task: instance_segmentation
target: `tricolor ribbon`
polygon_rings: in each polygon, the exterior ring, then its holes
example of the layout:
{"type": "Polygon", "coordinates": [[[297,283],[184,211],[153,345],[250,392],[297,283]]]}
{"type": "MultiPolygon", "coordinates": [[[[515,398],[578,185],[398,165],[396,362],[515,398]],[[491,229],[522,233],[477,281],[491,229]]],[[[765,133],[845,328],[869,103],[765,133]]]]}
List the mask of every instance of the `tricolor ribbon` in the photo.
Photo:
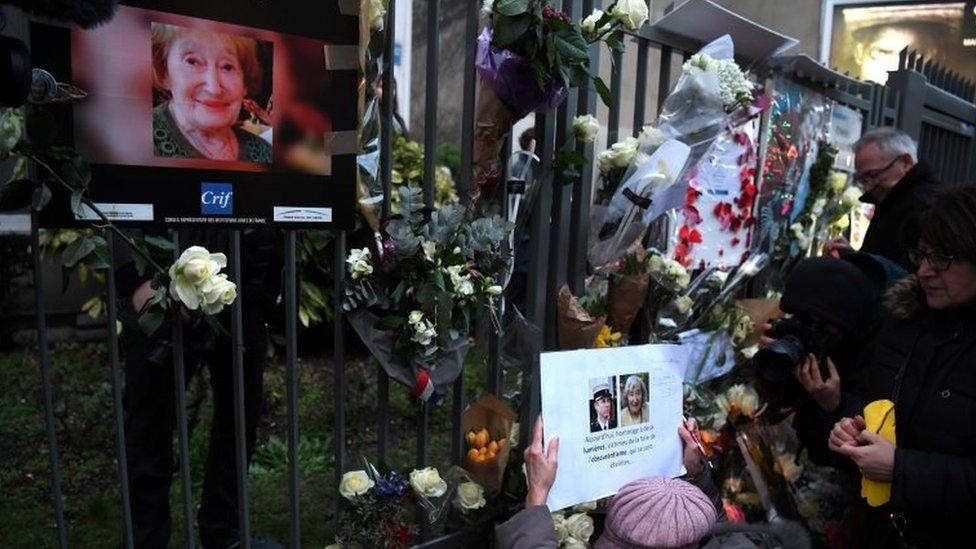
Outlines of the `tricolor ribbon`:
{"type": "Polygon", "coordinates": [[[427,370],[419,367],[415,382],[410,391],[411,395],[427,403],[434,405],[440,404],[443,399],[443,395],[436,391],[433,383],[427,370]]]}

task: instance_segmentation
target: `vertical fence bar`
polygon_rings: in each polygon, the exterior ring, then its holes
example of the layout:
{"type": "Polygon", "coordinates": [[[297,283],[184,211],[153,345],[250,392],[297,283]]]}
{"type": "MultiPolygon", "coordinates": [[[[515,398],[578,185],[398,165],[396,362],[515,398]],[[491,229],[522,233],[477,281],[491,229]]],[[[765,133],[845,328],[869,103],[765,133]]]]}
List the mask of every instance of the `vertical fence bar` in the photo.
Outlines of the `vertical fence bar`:
{"type": "Polygon", "coordinates": [[[487,387],[490,394],[496,395],[500,394],[503,389],[503,373],[501,367],[501,361],[503,333],[504,326],[501,324],[505,316],[505,300],[504,296],[500,296],[495,307],[496,315],[499,320],[499,332],[492,331],[489,337],[488,348],[489,353],[488,360],[488,370],[487,387]]]}
{"type": "MultiPolygon", "coordinates": [[[[124,418],[121,375],[118,340],[119,335],[117,327],[118,313],[114,262],[106,270],[109,366],[113,399],[113,414],[116,428],[117,464],[119,479],[119,488],[122,507],[123,545],[128,549],[133,547],[131,508],[128,477],[127,456],[125,445],[124,418]]],[[[114,259],[114,233],[108,232],[105,237],[107,244],[108,256],[114,259]]]]}
{"type": "Polygon", "coordinates": [[[638,38],[637,57],[637,66],[635,88],[633,121],[632,136],[637,137],[642,129],[645,122],[646,106],[648,59],[648,49],[649,45],[648,40],[642,38],[638,38]]]}
{"type": "Polygon", "coordinates": [[[383,57],[382,58],[382,83],[383,91],[380,107],[381,112],[380,129],[380,178],[384,187],[381,215],[384,220],[388,218],[391,212],[391,196],[389,189],[392,164],[394,105],[395,84],[394,79],[394,66],[393,61],[395,37],[395,14],[396,0],[387,2],[387,15],[385,25],[386,32],[383,57]]]}
{"type": "Polygon", "coordinates": [[[622,72],[621,68],[623,57],[622,52],[613,52],[611,55],[611,78],[610,87],[612,99],[612,103],[609,108],[607,128],[607,148],[618,141],[619,135],[620,107],[622,80],[622,72]]]}
{"type": "Polygon", "coordinates": [[[250,534],[247,471],[248,466],[247,451],[243,365],[243,298],[243,282],[241,266],[241,231],[235,228],[231,233],[232,275],[238,286],[238,295],[232,304],[231,313],[232,341],[232,364],[234,400],[235,448],[237,471],[237,506],[240,538],[242,549],[250,549],[250,534]]]}
{"type": "Polygon", "coordinates": [[[657,101],[657,107],[656,112],[660,113],[663,104],[670,90],[671,82],[672,54],[672,48],[668,46],[661,46],[660,51],[660,58],[657,101]]]}
{"type": "Polygon", "coordinates": [[[333,363],[334,398],[335,414],[334,418],[335,450],[334,460],[335,468],[335,485],[337,486],[346,467],[345,412],[345,388],[344,317],[341,304],[341,297],[344,293],[345,275],[346,231],[340,230],[336,235],[333,270],[334,276],[334,286],[333,363]]]}
{"type": "MultiPolygon", "coordinates": [[[[537,197],[533,207],[530,225],[529,262],[526,301],[527,307],[527,320],[537,326],[543,327],[547,305],[546,276],[548,269],[549,225],[552,205],[552,186],[551,182],[552,148],[554,132],[554,114],[541,115],[537,114],[535,134],[537,139],[537,152],[541,161],[535,185],[539,185],[537,197]]],[[[523,444],[530,430],[539,407],[539,398],[538,361],[534,360],[523,372],[521,416],[521,425],[525,426],[521,437],[523,444]]],[[[544,329],[546,350],[555,347],[555,330],[544,329]]]]}
{"type": "Polygon", "coordinates": [[[54,505],[59,547],[63,549],[67,547],[67,534],[64,516],[64,505],[61,482],[60,462],[54,421],[52,377],[47,338],[46,315],[43,297],[43,266],[39,236],[39,219],[38,210],[31,208],[31,249],[33,264],[33,278],[37,335],[38,357],[42,380],[42,394],[44,409],[49,466],[51,470],[51,494],[54,505]]]}
{"type": "Polygon", "coordinates": [[[427,0],[426,59],[427,63],[426,70],[424,144],[424,172],[423,191],[425,204],[428,208],[432,207],[435,188],[435,175],[437,152],[437,118],[439,73],[438,69],[439,47],[439,30],[440,0],[427,0]]]}
{"type": "Polygon", "coordinates": [[[290,519],[291,532],[290,543],[291,547],[300,547],[300,514],[298,448],[300,443],[298,416],[298,344],[297,340],[298,328],[298,308],[296,262],[297,232],[289,229],[286,233],[285,252],[285,303],[286,371],[288,418],[289,471],[290,519]]]}
{"type": "Polygon", "coordinates": [[[377,364],[377,378],[378,384],[377,388],[379,404],[378,409],[378,417],[377,450],[380,461],[388,461],[389,435],[389,378],[382,366],[377,364]]]}
{"type": "Polygon", "coordinates": [[[477,48],[478,22],[480,6],[477,2],[469,1],[466,17],[465,35],[465,53],[464,62],[461,143],[461,170],[459,176],[458,192],[461,204],[468,204],[471,195],[475,110],[477,76],[475,67],[477,48]]]}
{"type": "Polygon", "coordinates": [[[464,393],[463,374],[460,374],[455,381],[453,388],[451,450],[451,460],[454,465],[461,465],[463,442],[461,430],[461,418],[464,407],[464,393]]]}
{"type": "MultiPolygon", "coordinates": [[[[583,167],[580,179],[574,182],[572,192],[572,207],[570,215],[570,231],[568,269],[568,282],[572,290],[577,293],[582,292],[586,271],[587,230],[589,221],[593,179],[593,166],[587,165],[583,167]]],[[[596,113],[596,97],[588,86],[579,87],[577,98],[577,114],[596,113]]],[[[600,43],[590,46],[589,56],[590,70],[594,73],[599,73],[600,43]]],[[[576,151],[582,153],[587,158],[593,158],[594,144],[576,142],[576,151]]],[[[586,17],[599,4],[599,0],[583,0],[581,14],[586,17]]]]}
{"type": "MultiPolygon", "coordinates": [[[[190,460],[188,423],[186,403],[186,387],[184,357],[184,339],[182,318],[181,314],[174,314],[172,321],[172,343],[175,399],[178,436],[182,505],[184,528],[184,547],[194,547],[194,529],[192,491],[190,471],[190,460]]],[[[175,230],[170,230],[170,238],[174,245],[174,261],[179,257],[181,249],[180,244],[179,232],[175,230]]]]}

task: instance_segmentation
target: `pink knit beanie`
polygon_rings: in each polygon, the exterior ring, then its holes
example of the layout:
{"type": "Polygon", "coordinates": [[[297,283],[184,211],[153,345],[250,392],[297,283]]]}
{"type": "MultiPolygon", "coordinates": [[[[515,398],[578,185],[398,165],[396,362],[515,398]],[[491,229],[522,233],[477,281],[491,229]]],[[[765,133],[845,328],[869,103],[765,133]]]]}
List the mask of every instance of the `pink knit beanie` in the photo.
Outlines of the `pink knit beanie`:
{"type": "Polygon", "coordinates": [[[683,480],[657,477],[651,477],[629,483],[623,487],[614,498],[607,514],[604,532],[595,545],[596,549],[674,548],[697,547],[699,540],[711,532],[716,522],[716,513],[713,503],[699,488],[683,480]]]}

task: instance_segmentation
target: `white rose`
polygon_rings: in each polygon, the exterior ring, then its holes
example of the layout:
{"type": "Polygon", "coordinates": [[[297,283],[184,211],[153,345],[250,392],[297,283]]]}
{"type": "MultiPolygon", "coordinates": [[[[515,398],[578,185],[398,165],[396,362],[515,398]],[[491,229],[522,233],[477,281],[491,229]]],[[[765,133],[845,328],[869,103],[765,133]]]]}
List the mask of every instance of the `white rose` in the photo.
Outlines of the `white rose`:
{"type": "Polygon", "coordinates": [[[427,320],[423,320],[413,325],[415,332],[411,339],[415,342],[423,346],[428,346],[436,336],[436,331],[433,325],[427,320]]]}
{"type": "Polygon", "coordinates": [[[679,313],[683,315],[688,313],[692,308],[694,302],[692,298],[688,296],[680,296],[675,300],[675,304],[677,309],[679,313]]]}
{"type": "Polygon", "coordinates": [[[189,309],[194,310],[199,308],[202,298],[199,286],[226,266],[226,257],[223,253],[212,254],[205,248],[198,246],[192,246],[184,251],[169,269],[170,283],[170,294],[189,309]]]}
{"type": "Polygon", "coordinates": [[[598,30],[596,26],[600,19],[604,16],[604,11],[595,8],[592,13],[581,21],[580,25],[582,33],[587,40],[591,41],[596,40],[600,33],[606,29],[606,24],[598,30]]]}
{"type": "Polygon", "coordinates": [[[503,288],[499,285],[492,285],[487,287],[485,291],[487,295],[492,296],[498,296],[503,292],[503,288]]]}
{"type": "Polygon", "coordinates": [[[520,431],[520,424],[516,421],[511,427],[508,434],[509,447],[513,449],[517,447],[519,441],[520,431]]]}
{"type": "Polygon", "coordinates": [[[573,536],[567,536],[565,540],[561,543],[560,548],[563,549],[589,549],[589,544],[576,538],[573,536]]]}
{"type": "Polygon", "coordinates": [[[590,142],[594,140],[600,129],[600,124],[593,115],[587,114],[586,115],[576,116],[573,120],[572,127],[575,138],[582,142],[590,142]]]}
{"type": "Polygon", "coordinates": [[[840,193],[844,190],[845,185],[847,184],[848,175],[843,172],[836,171],[831,173],[829,180],[830,185],[831,189],[835,194],[840,193]]]}
{"type": "Polygon", "coordinates": [[[758,344],[755,344],[748,347],[741,349],[740,352],[744,358],[748,359],[752,359],[759,349],[758,344]]]}
{"type": "Polygon", "coordinates": [[[667,137],[665,133],[656,127],[650,124],[644,126],[638,137],[639,143],[643,146],[657,147],[667,141],[667,137]]]}
{"type": "Polygon", "coordinates": [[[592,518],[585,513],[578,513],[568,517],[565,522],[566,529],[569,536],[585,543],[589,540],[593,533],[594,527],[592,518]]]}
{"type": "Polygon", "coordinates": [[[645,0],[618,0],[611,11],[611,15],[619,21],[626,28],[631,31],[638,31],[648,18],[648,7],[645,0]]]}
{"type": "Polygon", "coordinates": [[[489,16],[493,12],[494,0],[484,0],[482,5],[481,12],[483,16],[489,16]]]}
{"type": "Polygon", "coordinates": [[[601,173],[606,173],[615,168],[625,168],[630,165],[636,154],[638,146],[638,140],[632,137],[628,137],[621,141],[613,144],[611,148],[600,153],[597,157],[597,161],[598,167],[601,173]]]}
{"type": "Polygon", "coordinates": [[[476,482],[465,482],[458,485],[457,490],[457,494],[455,500],[456,505],[463,510],[474,510],[483,507],[486,503],[484,496],[484,490],[482,486],[476,482]]]}
{"type": "Polygon", "coordinates": [[[652,255],[648,261],[648,267],[650,272],[655,273],[661,273],[664,266],[664,259],[659,255],[652,255]]]}
{"type": "Polygon", "coordinates": [[[428,467],[423,469],[415,470],[410,473],[410,483],[416,493],[419,495],[427,497],[440,497],[446,492],[447,486],[446,482],[440,476],[436,468],[432,467],[428,467]]]}
{"type": "Polygon", "coordinates": [[[436,250],[437,246],[435,242],[425,240],[421,244],[424,256],[426,260],[432,263],[436,263],[436,250]]]}
{"type": "Polygon", "coordinates": [[[353,280],[367,277],[373,273],[373,267],[370,261],[371,253],[369,249],[365,248],[351,250],[346,261],[353,280]]]}
{"type": "Polygon", "coordinates": [[[205,314],[214,315],[220,312],[224,307],[233,303],[237,296],[237,287],[235,283],[228,280],[227,275],[222,273],[213,277],[204,284],[201,288],[202,302],[201,300],[200,308],[205,314]]]}
{"type": "Polygon", "coordinates": [[[556,512],[551,514],[554,526],[554,530],[557,543],[562,544],[567,539],[568,535],[566,527],[566,521],[564,515],[560,512],[556,512]]]}
{"type": "Polygon", "coordinates": [[[860,205],[860,198],[862,194],[861,190],[856,187],[849,187],[841,194],[841,201],[843,205],[849,209],[852,209],[860,205]]]}
{"type": "Polygon", "coordinates": [[[371,29],[375,31],[382,31],[384,28],[384,20],[387,10],[384,0],[364,0],[363,13],[367,18],[371,29]]]}
{"type": "Polygon", "coordinates": [[[370,479],[366,472],[362,470],[346,472],[342,477],[340,482],[339,489],[340,494],[350,501],[354,501],[356,497],[364,495],[375,485],[374,481],[370,479]]]}
{"type": "Polygon", "coordinates": [[[811,210],[811,215],[818,217],[823,213],[825,206],[826,208],[827,200],[824,198],[819,198],[814,201],[811,210]]]}

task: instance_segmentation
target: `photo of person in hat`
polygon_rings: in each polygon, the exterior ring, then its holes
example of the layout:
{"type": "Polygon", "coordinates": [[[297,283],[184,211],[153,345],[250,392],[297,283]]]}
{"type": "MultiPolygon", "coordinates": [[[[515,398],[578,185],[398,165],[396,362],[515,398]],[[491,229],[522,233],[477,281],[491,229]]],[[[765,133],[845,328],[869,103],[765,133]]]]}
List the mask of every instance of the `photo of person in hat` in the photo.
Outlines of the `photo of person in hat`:
{"type": "Polygon", "coordinates": [[[616,378],[594,378],[589,381],[590,388],[592,412],[591,417],[590,432],[597,432],[617,428],[617,419],[613,416],[614,404],[614,389],[616,385],[616,378]]]}

